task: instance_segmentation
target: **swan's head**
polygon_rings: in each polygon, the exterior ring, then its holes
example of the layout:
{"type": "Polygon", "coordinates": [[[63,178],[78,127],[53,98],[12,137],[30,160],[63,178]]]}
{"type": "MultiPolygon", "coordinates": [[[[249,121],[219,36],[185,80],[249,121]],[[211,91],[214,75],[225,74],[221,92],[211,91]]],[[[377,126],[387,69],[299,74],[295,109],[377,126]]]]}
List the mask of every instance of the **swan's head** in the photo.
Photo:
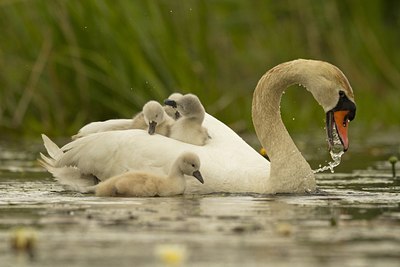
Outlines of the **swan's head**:
{"type": "Polygon", "coordinates": [[[170,99],[165,100],[164,103],[169,106],[171,106],[177,109],[177,110],[181,115],[185,117],[198,118],[202,120],[204,119],[205,114],[205,110],[198,97],[193,94],[186,94],[176,100],[170,99]]]}
{"type": "MultiPolygon", "coordinates": [[[[166,105],[164,108],[165,112],[172,118],[175,120],[178,120],[181,116],[181,114],[177,111],[176,107],[170,106],[171,105],[166,105]]],[[[183,95],[180,93],[172,93],[168,98],[169,100],[173,100],[175,101],[182,97],[183,95]]]]}
{"type": "Polygon", "coordinates": [[[148,101],[143,107],[143,113],[145,122],[148,126],[148,133],[151,135],[155,133],[156,126],[162,123],[165,119],[164,115],[165,113],[163,107],[158,102],[154,101],[148,101]]]}
{"type": "Polygon", "coordinates": [[[185,152],[180,156],[178,160],[179,162],[179,168],[182,172],[183,173],[190,176],[194,176],[198,181],[200,181],[203,185],[204,181],[201,174],[199,170],[200,168],[200,161],[199,157],[195,154],[191,152],[185,152]]]}
{"type": "Polygon", "coordinates": [[[334,142],[334,132],[335,130],[343,146],[344,152],[349,148],[348,131],[349,122],[355,118],[356,112],[356,108],[353,91],[345,75],[335,66],[326,62],[316,61],[308,61],[307,63],[311,64],[312,68],[306,68],[306,80],[304,81],[304,85],[313,95],[316,100],[323,108],[326,113],[326,127],[330,149],[332,149],[334,142]]]}

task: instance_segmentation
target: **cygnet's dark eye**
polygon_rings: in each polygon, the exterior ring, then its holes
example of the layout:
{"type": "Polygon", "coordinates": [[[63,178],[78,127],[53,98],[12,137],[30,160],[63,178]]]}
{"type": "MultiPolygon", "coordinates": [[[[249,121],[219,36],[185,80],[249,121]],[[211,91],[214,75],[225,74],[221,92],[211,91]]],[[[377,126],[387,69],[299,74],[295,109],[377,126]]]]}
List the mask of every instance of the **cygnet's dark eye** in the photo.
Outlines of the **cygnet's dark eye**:
{"type": "Polygon", "coordinates": [[[192,164],[192,167],[195,167],[195,164],[192,164]]]}
{"type": "Polygon", "coordinates": [[[342,97],[346,96],[345,95],[345,92],[341,90],[339,92],[339,96],[342,97]]]}

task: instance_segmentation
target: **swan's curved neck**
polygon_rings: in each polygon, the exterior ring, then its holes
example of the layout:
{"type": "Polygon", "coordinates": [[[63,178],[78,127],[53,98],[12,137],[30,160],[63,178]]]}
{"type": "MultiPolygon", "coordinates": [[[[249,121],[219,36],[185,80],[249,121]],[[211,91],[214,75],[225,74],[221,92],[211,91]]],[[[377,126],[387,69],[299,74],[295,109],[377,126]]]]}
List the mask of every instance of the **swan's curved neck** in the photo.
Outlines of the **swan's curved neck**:
{"type": "Polygon", "coordinates": [[[256,133],[262,145],[266,150],[271,162],[271,173],[266,185],[268,193],[291,192],[297,192],[301,193],[314,191],[316,187],[314,175],[310,166],[298,150],[286,129],[282,121],[280,113],[280,107],[281,97],[285,89],[291,85],[296,84],[301,84],[307,86],[308,81],[307,72],[304,68],[292,62],[291,64],[285,63],[277,66],[266,73],[260,80],[254,92],[253,98],[252,115],[254,125],[256,133]]]}

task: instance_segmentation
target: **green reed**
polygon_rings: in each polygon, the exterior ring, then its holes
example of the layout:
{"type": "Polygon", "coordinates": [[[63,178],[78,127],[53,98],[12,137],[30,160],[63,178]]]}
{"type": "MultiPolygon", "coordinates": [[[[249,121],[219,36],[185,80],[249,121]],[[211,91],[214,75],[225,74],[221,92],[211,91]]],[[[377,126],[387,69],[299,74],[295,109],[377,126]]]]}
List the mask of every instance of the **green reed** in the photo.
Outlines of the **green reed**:
{"type": "MultiPolygon", "coordinates": [[[[263,73],[276,64],[297,58],[310,58],[326,60],[340,67],[348,77],[354,89],[358,106],[357,124],[368,127],[400,125],[399,113],[400,55],[398,51],[400,36],[398,32],[400,24],[399,14],[400,4],[396,1],[341,1],[325,0],[246,1],[232,0],[206,1],[141,1],[53,0],[0,1],[0,129],[32,135],[44,132],[56,135],[70,135],[87,122],[120,117],[129,117],[140,109],[145,102],[151,99],[161,101],[173,92],[191,92],[198,95],[208,111],[240,132],[252,130],[250,115],[252,92],[263,73]]],[[[323,111],[303,89],[293,88],[283,98],[282,113],[289,128],[303,130],[309,127],[322,127],[323,111]]]]}

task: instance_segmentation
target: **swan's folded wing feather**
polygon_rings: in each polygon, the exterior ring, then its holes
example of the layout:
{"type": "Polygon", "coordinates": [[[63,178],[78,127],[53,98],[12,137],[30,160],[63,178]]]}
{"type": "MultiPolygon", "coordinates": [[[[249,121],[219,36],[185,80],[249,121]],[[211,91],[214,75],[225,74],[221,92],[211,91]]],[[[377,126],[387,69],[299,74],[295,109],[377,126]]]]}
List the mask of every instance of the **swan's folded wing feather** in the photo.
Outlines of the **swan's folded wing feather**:
{"type": "Polygon", "coordinates": [[[132,119],[110,119],[110,120],[94,122],[88,124],[83,127],[79,130],[77,134],[72,137],[73,140],[86,136],[90,134],[101,132],[111,131],[118,130],[122,130],[131,129],[132,127],[132,119]]]}
{"type": "Polygon", "coordinates": [[[200,171],[202,172],[205,182],[204,184],[194,183],[195,179],[187,179],[190,184],[186,189],[188,193],[195,192],[203,193],[218,192],[263,192],[263,186],[269,175],[269,163],[226,125],[207,114],[203,125],[207,128],[211,138],[206,146],[198,146],[185,143],[157,134],[149,136],[144,130],[128,130],[107,132],[92,134],[74,141],[61,148],[64,154],[56,163],[57,167],[74,166],[84,175],[93,175],[102,180],[132,170],[167,175],[172,164],[181,153],[185,151],[193,152],[199,156],[201,163],[200,171]]]}

